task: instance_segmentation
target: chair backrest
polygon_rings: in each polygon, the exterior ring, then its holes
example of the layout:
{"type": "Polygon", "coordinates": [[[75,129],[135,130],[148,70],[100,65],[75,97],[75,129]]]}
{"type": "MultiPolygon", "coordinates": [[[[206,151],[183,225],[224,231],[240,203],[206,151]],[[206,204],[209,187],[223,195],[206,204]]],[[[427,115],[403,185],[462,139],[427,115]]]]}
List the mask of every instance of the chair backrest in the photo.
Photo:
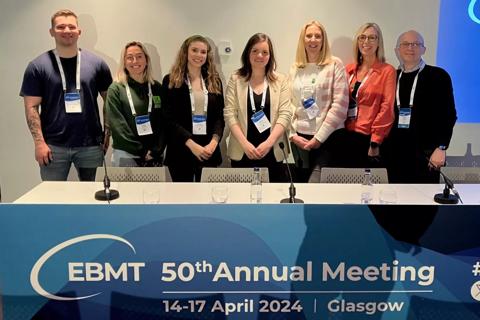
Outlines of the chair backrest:
{"type": "MultiPolygon", "coordinates": [[[[442,167],[441,172],[447,176],[453,183],[468,184],[473,184],[480,183],[480,167],[442,167]]],[[[444,183],[443,175],[441,177],[441,182],[444,183]]]]}
{"type": "MultiPolygon", "coordinates": [[[[168,167],[162,166],[164,167],[107,167],[108,176],[112,182],[171,182],[172,180],[169,172],[168,167]]],[[[96,173],[96,181],[103,181],[104,177],[104,167],[98,167],[96,173]]]]}
{"type": "MultiPolygon", "coordinates": [[[[202,168],[201,182],[236,182],[240,183],[244,182],[249,183],[252,181],[253,173],[253,168],[202,168]]],[[[260,175],[262,183],[268,183],[269,179],[268,168],[260,168],[260,175]]]]}
{"type": "MultiPolygon", "coordinates": [[[[335,168],[325,167],[321,168],[320,179],[320,183],[333,183],[356,184],[360,184],[364,181],[365,169],[363,168],[335,168]]],[[[386,168],[370,168],[371,176],[371,182],[375,184],[388,184],[388,177],[386,168]]]]}

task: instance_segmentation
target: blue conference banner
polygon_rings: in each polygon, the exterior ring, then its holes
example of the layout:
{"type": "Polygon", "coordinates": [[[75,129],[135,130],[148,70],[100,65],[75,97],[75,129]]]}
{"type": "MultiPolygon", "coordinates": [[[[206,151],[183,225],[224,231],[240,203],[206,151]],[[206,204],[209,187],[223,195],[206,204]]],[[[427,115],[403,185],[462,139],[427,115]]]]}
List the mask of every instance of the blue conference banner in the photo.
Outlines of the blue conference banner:
{"type": "MultiPolygon", "coordinates": [[[[478,75],[480,72],[480,64],[478,58],[480,54],[480,0],[441,0],[440,6],[438,34],[437,55],[436,64],[448,71],[452,78],[456,105],[458,116],[458,122],[475,123],[480,123],[480,110],[478,107],[478,75]]],[[[430,44],[426,43],[427,49],[430,44]]]]}
{"type": "Polygon", "coordinates": [[[0,205],[0,282],[1,306],[4,319],[426,319],[480,319],[480,206],[331,205],[0,205]]]}

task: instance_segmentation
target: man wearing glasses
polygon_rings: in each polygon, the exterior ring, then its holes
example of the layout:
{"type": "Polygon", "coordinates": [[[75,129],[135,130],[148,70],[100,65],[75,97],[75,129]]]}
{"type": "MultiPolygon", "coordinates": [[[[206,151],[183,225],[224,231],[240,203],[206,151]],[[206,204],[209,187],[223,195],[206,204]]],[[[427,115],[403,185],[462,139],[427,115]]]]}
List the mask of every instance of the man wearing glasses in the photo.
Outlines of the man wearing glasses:
{"type": "Polygon", "coordinates": [[[450,142],[454,125],[457,119],[451,79],[448,73],[440,67],[428,65],[423,61],[422,57],[426,50],[422,35],[416,31],[412,30],[403,33],[399,36],[395,50],[400,65],[397,71],[397,83],[395,105],[395,122],[385,146],[386,150],[389,176],[389,183],[439,183],[439,168],[445,165],[446,151],[450,142]]]}

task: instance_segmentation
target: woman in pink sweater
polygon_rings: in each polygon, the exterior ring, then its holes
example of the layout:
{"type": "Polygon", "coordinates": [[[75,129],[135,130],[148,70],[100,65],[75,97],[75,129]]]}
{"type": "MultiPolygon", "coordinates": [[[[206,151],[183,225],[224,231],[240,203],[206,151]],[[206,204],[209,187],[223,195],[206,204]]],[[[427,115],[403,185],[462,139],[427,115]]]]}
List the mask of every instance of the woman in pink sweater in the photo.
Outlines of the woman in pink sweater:
{"type": "Polygon", "coordinates": [[[348,105],[348,85],[344,66],[341,60],[331,55],[326,31],[323,25],[317,21],[311,21],[304,25],[301,30],[297,47],[296,60],[290,71],[291,99],[294,114],[289,135],[290,140],[300,182],[306,182],[314,167],[337,166],[332,158],[332,147],[336,140],[336,136],[340,133],[340,129],[344,128],[348,105]]]}

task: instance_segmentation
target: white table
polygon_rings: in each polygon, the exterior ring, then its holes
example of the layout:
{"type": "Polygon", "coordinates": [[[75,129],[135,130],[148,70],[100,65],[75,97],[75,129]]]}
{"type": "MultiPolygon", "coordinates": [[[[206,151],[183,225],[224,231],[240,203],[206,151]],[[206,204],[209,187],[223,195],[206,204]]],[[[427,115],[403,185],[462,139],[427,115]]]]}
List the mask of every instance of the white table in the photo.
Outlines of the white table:
{"type": "MultiPolygon", "coordinates": [[[[111,203],[116,204],[143,204],[143,191],[149,189],[158,190],[160,197],[160,203],[167,204],[205,204],[212,203],[211,196],[211,190],[215,183],[152,183],[114,182],[111,187],[120,191],[120,197],[111,203]]],[[[103,182],[42,182],[13,203],[20,204],[96,204],[107,203],[94,200],[95,192],[103,189],[103,182]]],[[[360,203],[361,186],[357,184],[296,184],[297,197],[303,200],[307,204],[356,204],[360,203]]],[[[373,204],[379,203],[379,191],[384,190],[395,190],[398,204],[436,204],[433,200],[434,194],[443,192],[443,185],[439,184],[426,185],[422,184],[410,185],[381,184],[373,186],[373,204]]],[[[276,204],[282,199],[288,197],[289,184],[281,183],[263,184],[263,204],[276,204]]],[[[227,204],[240,204],[249,203],[250,189],[250,183],[228,183],[228,195],[227,204]]],[[[480,204],[480,184],[455,185],[465,204],[480,204]]]]}

